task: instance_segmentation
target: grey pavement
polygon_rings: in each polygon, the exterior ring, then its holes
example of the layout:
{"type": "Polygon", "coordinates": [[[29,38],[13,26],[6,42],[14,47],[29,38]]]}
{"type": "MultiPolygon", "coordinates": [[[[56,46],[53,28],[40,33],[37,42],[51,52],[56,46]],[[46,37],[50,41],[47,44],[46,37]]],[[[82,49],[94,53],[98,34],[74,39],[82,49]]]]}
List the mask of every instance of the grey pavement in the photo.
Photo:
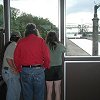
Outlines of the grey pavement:
{"type": "Polygon", "coordinates": [[[69,56],[90,56],[90,54],[89,54],[81,48],[67,38],[66,38],[65,42],[66,40],[66,46],[67,50],[66,53],[67,51],[66,55],[69,56]]]}

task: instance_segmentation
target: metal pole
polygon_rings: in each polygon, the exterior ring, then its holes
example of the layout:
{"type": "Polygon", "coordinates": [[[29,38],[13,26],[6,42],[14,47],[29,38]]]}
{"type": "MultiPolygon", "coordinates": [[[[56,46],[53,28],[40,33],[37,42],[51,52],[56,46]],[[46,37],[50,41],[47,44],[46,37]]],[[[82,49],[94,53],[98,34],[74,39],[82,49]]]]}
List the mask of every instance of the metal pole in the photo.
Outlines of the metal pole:
{"type": "Polygon", "coordinates": [[[93,35],[92,33],[93,42],[92,51],[93,49],[92,55],[94,56],[98,56],[98,22],[99,20],[97,16],[97,9],[98,9],[100,5],[95,5],[94,8],[94,18],[92,19],[93,21],[93,35]]]}
{"type": "Polygon", "coordinates": [[[5,36],[5,43],[7,43],[9,41],[10,37],[10,0],[3,0],[4,6],[4,22],[5,36]]]}
{"type": "Polygon", "coordinates": [[[60,8],[59,11],[60,9],[60,16],[59,14],[60,18],[59,23],[60,21],[59,26],[59,30],[61,38],[61,41],[64,45],[64,1],[66,0],[60,0],[60,6],[59,4],[60,8]]]}
{"type": "MultiPolygon", "coordinates": [[[[61,42],[64,44],[64,39],[65,25],[65,1],[67,0],[59,0],[59,30],[60,36],[59,34],[61,42]]],[[[63,60],[63,64],[62,64],[64,67],[64,71],[63,69],[64,73],[64,77],[63,84],[61,85],[63,85],[62,89],[63,93],[61,100],[67,100],[66,95],[67,94],[66,91],[66,80],[67,82],[66,75],[66,66],[64,66],[64,54],[62,57],[63,60]]]]}

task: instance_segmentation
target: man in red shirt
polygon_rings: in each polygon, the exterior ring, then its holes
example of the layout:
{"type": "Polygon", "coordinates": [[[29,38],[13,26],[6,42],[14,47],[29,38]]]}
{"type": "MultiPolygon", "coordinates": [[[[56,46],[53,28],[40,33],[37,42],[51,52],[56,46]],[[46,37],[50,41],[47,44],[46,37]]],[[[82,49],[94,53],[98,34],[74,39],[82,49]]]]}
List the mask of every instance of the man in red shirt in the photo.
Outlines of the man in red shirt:
{"type": "Polygon", "coordinates": [[[21,39],[18,43],[15,50],[14,55],[14,62],[17,68],[21,75],[22,91],[24,100],[33,100],[33,96],[34,98],[34,100],[44,100],[44,95],[45,83],[45,79],[44,70],[45,68],[49,68],[50,62],[50,53],[48,47],[45,42],[46,41],[42,39],[42,38],[38,36],[38,32],[36,28],[36,25],[32,23],[28,23],[30,24],[27,24],[25,32],[25,38],[21,39]]]}

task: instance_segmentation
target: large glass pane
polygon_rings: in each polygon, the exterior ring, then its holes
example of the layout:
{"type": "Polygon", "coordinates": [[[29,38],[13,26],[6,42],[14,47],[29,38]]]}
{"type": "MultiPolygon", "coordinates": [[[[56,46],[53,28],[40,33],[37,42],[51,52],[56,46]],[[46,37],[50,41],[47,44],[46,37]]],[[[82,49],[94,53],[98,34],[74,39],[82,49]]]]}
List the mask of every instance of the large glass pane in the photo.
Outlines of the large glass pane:
{"type": "Polygon", "coordinates": [[[58,32],[58,0],[12,0],[10,1],[11,11],[11,31],[19,31],[21,34],[22,36],[26,25],[26,24],[30,22],[31,24],[31,22],[35,23],[41,34],[44,39],[45,37],[47,32],[51,30],[54,30],[58,32]]]}
{"type": "MultiPolygon", "coordinates": [[[[45,38],[45,37],[48,32],[48,31],[53,30],[57,32],[58,34],[59,32],[58,26],[59,10],[58,5],[59,0],[12,0],[10,1],[11,11],[11,32],[16,31],[20,32],[20,33],[23,37],[24,30],[25,32],[25,27],[27,23],[35,23],[42,37],[45,38]]],[[[62,93],[61,98],[63,98],[63,90],[62,93]]]]}
{"type": "Polygon", "coordinates": [[[66,17],[65,15],[66,21],[66,26],[65,39],[65,43],[67,48],[67,52],[66,55],[69,56],[96,56],[100,55],[100,30],[99,23],[100,13],[100,9],[99,7],[100,5],[98,0],[95,0],[95,3],[94,0],[66,0],[66,17]]]}

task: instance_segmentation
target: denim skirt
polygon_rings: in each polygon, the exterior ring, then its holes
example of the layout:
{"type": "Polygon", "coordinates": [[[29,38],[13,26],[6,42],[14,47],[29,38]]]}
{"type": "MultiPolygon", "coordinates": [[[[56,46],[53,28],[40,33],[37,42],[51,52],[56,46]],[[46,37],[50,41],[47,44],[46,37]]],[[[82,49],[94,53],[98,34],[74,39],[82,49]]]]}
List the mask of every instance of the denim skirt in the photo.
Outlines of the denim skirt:
{"type": "Polygon", "coordinates": [[[50,69],[45,69],[45,80],[48,81],[54,81],[61,80],[63,77],[63,72],[62,65],[57,65],[59,66],[51,66],[50,69]]]}

